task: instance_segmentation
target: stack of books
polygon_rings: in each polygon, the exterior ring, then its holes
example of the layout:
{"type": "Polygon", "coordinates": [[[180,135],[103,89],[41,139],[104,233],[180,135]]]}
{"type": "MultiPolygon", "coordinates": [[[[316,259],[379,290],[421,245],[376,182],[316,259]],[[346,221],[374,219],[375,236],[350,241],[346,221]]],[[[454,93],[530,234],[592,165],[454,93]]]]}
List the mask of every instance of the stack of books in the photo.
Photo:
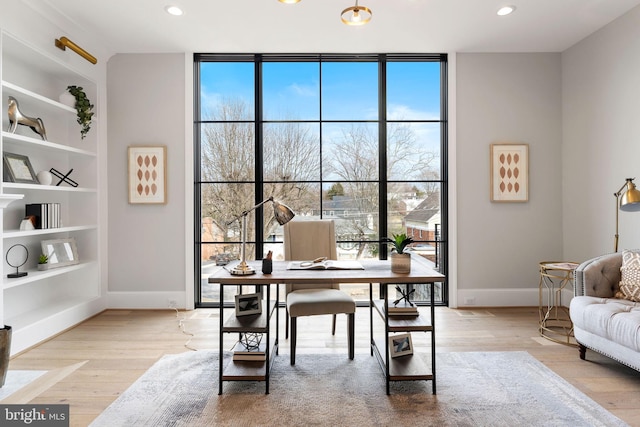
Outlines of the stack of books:
{"type": "Polygon", "coordinates": [[[233,348],[233,361],[266,361],[266,347],[265,343],[261,342],[257,348],[248,348],[242,341],[238,341],[233,348]]]}
{"type": "Polygon", "coordinates": [[[25,214],[27,218],[33,217],[32,223],[36,229],[44,229],[57,228],[61,227],[61,222],[60,203],[34,203],[34,204],[25,204],[25,214]]]}
{"type": "Polygon", "coordinates": [[[396,304],[389,302],[388,305],[389,316],[418,316],[419,314],[417,306],[413,303],[407,303],[405,300],[396,304]]]}

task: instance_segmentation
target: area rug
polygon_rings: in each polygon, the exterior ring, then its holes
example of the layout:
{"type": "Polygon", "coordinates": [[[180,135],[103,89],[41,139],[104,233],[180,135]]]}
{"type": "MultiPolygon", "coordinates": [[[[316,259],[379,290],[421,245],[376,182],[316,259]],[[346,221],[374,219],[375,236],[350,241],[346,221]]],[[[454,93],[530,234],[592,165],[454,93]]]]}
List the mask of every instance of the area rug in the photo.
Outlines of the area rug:
{"type": "Polygon", "coordinates": [[[11,395],[34,381],[48,371],[22,370],[8,370],[5,384],[0,389],[0,402],[11,395]]]}
{"type": "Polygon", "coordinates": [[[352,362],[344,355],[298,354],[295,366],[291,366],[287,355],[278,356],[272,370],[269,395],[265,394],[265,382],[225,382],[223,395],[218,396],[218,352],[206,350],[163,357],[126,391],[92,423],[92,427],[144,426],[445,426],[626,426],[621,421],[525,352],[462,352],[437,354],[437,395],[432,394],[431,381],[393,382],[390,396],[385,393],[384,378],[375,358],[367,354],[357,354],[352,362]]]}

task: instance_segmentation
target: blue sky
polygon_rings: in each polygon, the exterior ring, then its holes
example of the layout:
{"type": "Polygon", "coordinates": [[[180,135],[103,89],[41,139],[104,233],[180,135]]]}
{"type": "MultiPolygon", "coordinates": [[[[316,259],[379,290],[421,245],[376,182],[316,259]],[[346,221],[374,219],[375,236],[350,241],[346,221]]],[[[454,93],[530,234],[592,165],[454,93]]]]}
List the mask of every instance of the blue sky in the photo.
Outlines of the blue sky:
{"type": "MultiPolygon", "coordinates": [[[[322,74],[322,100],[323,120],[376,120],[378,116],[378,63],[367,62],[264,62],[263,69],[264,116],[266,120],[318,120],[320,115],[320,79],[322,74]]],[[[394,120],[431,120],[440,118],[440,64],[436,62],[388,62],[387,67],[387,118],[394,120]]],[[[225,62],[211,62],[201,64],[201,95],[203,111],[212,110],[222,99],[241,98],[251,107],[249,120],[253,119],[254,91],[254,63],[225,62]]],[[[418,140],[423,147],[438,147],[440,137],[437,125],[413,125],[418,140]]]]}

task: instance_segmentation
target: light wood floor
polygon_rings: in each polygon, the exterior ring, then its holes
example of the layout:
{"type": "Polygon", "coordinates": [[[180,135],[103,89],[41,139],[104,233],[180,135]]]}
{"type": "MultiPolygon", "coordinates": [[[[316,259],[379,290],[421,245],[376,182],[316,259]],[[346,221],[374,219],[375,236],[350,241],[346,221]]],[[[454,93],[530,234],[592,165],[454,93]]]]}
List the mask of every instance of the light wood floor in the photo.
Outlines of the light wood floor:
{"type": "MultiPolygon", "coordinates": [[[[46,342],[12,359],[9,367],[13,370],[47,370],[40,379],[6,399],[2,403],[70,404],[71,426],[86,426],[163,355],[218,347],[218,310],[203,309],[178,313],[170,310],[148,311],[109,310],[46,342]]],[[[577,348],[555,343],[540,337],[537,332],[538,313],[536,308],[515,308],[460,310],[436,308],[436,340],[438,352],[469,351],[527,351],[570,383],[617,416],[633,426],[640,426],[640,373],[590,351],[586,352],[588,361],[580,361],[577,348]]],[[[318,316],[299,320],[298,352],[333,352],[346,354],[345,316],[339,316],[338,331],[335,337],[330,336],[330,316],[318,316]]],[[[358,308],[356,316],[356,357],[369,357],[369,325],[368,308],[358,308]]],[[[280,357],[288,357],[288,344],[282,331],[280,357]]],[[[231,348],[234,335],[225,333],[225,348],[231,348]]],[[[418,351],[421,344],[414,337],[414,345],[418,351]]],[[[283,313],[279,327],[284,331],[283,313]]]]}

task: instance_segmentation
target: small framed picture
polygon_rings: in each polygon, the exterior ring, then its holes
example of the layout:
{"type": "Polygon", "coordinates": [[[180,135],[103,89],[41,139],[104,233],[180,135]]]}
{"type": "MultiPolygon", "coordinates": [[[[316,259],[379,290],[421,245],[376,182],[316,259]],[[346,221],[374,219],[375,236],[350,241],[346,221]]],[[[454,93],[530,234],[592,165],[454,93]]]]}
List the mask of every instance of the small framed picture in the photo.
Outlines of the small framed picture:
{"type": "Polygon", "coordinates": [[[39,182],[28,157],[27,156],[4,152],[3,157],[5,172],[3,176],[4,181],[9,182],[34,184],[38,184],[39,182]]]}
{"type": "Polygon", "coordinates": [[[167,201],[166,182],[167,184],[166,169],[166,146],[130,146],[128,149],[128,164],[129,178],[128,183],[129,203],[134,204],[165,204],[167,201]]]}
{"type": "Polygon", "coordinates": [[[389,341],[390,355],[393,358],[401,356],[413,354],[413,347],[410,333],[403,334],[395,335],[389,337],[389,341]]]}
{"type": "Polygon", "coordinates": [[[75,238],[61,238],[63,239],[43,240],[41,243],[42,255],[46,256],[44,264],[40,264],[39,269],[45,270],[78,264],[79,260],[75,238]]]}
{"type": "Polygon", "coordinates": [[[257,293],[249,294],[235,295],[235,302],[236,316],[241,316],[257,314],[262,314],[262,303],[261,294],[257,293]]]}
{"type": "Polygon", "coordinates": [[[528,202],[528,180],[529,176],[528,167],[528,144],[491,144],[490,149],[491,153],[490,155],[491,181],[490,196],[492,202],[528,202]]]}

